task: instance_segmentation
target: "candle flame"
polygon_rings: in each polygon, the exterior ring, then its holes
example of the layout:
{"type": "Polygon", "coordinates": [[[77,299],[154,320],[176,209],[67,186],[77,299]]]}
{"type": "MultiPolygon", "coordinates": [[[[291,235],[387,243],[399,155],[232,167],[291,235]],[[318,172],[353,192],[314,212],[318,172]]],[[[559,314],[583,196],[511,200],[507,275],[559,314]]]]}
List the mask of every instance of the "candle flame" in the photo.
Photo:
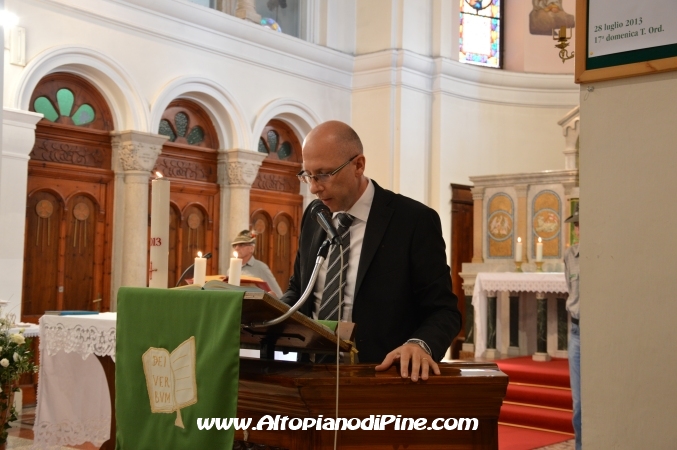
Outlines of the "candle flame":
{"type": "Polygon", "coordinates": [[[164,176],[158,171],[155,172],[157,178],[161,178],[164,176]]]}
{"type": "Polygon", "coordinates": [[[200,251],[199,250],[197,254],[199,258],[202,258],[202,252],[200,251]]]}
{"type": "Polygon", "coordinates": [[[233,253],[233,257],[236,258],[240,257],[239,256],[237,251],[234,251],[233,253]]]}
{"type": "Polygon", "coordinates": [[[520,243],[521,243],[521,237],[518,237],[518,238],[517,242],[520,243]]]}
{"type": "Polygon", "coordinates": [[[540,236],[538,239],[539,244],[540,243],[542,243],[542,239],[540,236]]]}

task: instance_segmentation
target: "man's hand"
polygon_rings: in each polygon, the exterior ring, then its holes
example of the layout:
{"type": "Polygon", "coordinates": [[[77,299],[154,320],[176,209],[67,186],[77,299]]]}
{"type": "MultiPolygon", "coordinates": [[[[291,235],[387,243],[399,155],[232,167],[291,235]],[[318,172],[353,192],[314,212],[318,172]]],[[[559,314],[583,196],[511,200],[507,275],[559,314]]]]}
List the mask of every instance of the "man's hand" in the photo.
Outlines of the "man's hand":
{"type": "Polygon", "coordinates": [[[408,369],[411,361],[411,380],[417,382],[420,375],[423,380],[427,380],[431,368],[436,375],[440,375],[440,371],[438,365],[429,354],[424,351],[420,346],[414,343],[408,343],[399,347],[387,354],[385,358],[381,364],[375,367],[375,371],[386,371],[395,361],[399,360],[400,364],[401,378],[409,378],[408,369]]]}

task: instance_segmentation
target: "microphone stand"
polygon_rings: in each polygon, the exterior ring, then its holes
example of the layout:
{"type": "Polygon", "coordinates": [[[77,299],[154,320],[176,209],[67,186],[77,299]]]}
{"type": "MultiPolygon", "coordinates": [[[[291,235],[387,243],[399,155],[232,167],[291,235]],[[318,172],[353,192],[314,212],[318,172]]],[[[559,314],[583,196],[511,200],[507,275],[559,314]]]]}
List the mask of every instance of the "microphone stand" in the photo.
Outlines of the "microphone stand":
{"type": "Polygon", "coordinates": [[[247,326],[243,325],[244,328],[257,328],[275,325],[282,322],[288,318],[298,310],[312,294],[319,271],[320,266],[322,265],[327,256],[331,241],[327,238],[322,244],[318,252],[315,265],[309,282],[304,292],[297,302],[284,314],[277,318],[262,322],[255,322],[247,326]]]}

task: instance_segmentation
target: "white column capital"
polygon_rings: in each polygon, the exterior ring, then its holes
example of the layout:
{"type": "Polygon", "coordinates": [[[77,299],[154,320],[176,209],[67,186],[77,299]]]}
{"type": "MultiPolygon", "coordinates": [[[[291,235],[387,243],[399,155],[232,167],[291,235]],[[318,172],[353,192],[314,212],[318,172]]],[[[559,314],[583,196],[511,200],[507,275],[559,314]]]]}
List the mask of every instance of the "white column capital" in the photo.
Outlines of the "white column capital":
{"type": "Polygon", "coordinates": [[[219,183],[233,187],[245,187],[250,188],[255,180],[260,166],[267,156],[267,154],[249,150],[237,149],[231,149],[221,152],[218,157],[221,169],[219,175],[219,183]]]}
{"type": "Polygon", "coordinates": [[[471,190],[473,200],[483,200],[485,188],[483,187],[473,187],[469,190],[471,190]]]}
{"type": "Polygon", "coordinates": [[[7,130],[2,135],[2,157],[18,159],[29,160],[31,152],[35,143],[35,136],[36,124],[42,119],[43,115],[38,113],[7,108],[3,108],[2,120],[3,122],[3,130],[7,130]]]}
{"type": "MultiPolygon", "coordinates": [[[[112,145],[122,170],[127,171],[144,171],[150,173],[154,167],[163,145],[168,138],[167,136],[130,130],[119,132],[111,132],[112,145]]],[[[115,161],[117,167],[117,161],[115,161]]]]}

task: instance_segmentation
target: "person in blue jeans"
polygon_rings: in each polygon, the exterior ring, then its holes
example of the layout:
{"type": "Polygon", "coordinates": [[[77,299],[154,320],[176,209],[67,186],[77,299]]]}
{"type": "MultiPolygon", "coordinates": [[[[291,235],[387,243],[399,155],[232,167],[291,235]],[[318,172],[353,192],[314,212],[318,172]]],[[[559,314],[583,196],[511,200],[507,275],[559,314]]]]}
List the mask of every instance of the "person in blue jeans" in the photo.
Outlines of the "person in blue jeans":
{"type": "MultiPolygon", "coordinates": [[[[581,388],[580,365],[580,324],[579,281],[579,242],[568,248],[564,256],[565,272],[569,295],[567,300],[566,307],[571,316],[571,326],[568,344],[568,353],[570,377],[573,405],[573,427],[575,432],[576,450],[581,450],[581,388]]],[[[574,224],[574,232],[578,240],[580,236],[579,223],[579,205],[577,204],[571,217],[567,218],[565,222],[574,224]]]]}

